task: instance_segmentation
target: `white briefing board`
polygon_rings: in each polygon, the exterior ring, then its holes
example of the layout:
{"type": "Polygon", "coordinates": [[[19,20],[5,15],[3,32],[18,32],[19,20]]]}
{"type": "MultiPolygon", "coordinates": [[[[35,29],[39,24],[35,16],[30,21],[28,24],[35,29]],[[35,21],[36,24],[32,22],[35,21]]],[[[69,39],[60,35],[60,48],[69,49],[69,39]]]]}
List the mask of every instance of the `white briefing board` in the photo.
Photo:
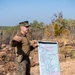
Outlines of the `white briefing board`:
{"type": "Polygon", "coordinates": [[[39,62],[40,68],[40,75],[60,75],[60,68],[59,63],[58,50],[58,44],[53,42],[39,42],[38,45],[39,45],[38,48],[39,62]]]}

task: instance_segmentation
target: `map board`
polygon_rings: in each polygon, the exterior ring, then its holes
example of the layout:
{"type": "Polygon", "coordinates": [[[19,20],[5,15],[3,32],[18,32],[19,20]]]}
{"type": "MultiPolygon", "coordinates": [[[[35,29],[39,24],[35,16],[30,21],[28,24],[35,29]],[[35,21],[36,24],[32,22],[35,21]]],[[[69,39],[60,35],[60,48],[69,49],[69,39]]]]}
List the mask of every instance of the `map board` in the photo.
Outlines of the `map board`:
{"type": "Polygon", "coordinates": [[[39,45],[38,48],[39,62],[40,68],[40,75],[60,75],[60,68],[59,63],[58,50],[58,44],[53,42],[39,42],[38,45],[39,45]]]}

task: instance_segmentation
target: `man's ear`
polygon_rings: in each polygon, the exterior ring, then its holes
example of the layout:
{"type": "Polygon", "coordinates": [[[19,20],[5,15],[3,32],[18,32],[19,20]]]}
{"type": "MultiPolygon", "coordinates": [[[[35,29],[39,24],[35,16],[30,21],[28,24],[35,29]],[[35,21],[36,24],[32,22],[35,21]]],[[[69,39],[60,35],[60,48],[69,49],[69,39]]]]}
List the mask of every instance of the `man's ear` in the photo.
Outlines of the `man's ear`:
{"type": "Polygon", "coordinates": [[[23,28],[22,24],[20,27],[21,31],[23,28]]]}

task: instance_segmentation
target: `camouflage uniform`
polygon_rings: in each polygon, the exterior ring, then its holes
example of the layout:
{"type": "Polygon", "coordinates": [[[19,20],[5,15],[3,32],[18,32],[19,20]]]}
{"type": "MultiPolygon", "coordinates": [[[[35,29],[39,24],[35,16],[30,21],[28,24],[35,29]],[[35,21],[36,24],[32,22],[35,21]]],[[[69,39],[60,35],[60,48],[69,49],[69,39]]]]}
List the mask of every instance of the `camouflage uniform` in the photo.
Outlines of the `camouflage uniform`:
{"type": "Polygon", "coordinates": [[[12,46],[17,48],[17,49],[16,53],[17,51],[16,62],[17,67],[16,71],[17,75],[30,75],[30,62],[29,58],[30,50],[30,44],[28,38],[27,40],[27,36],[25,36],[20,33],[17,35],[23,38],[22,39],[20,42],[18,42],[14,40],[12,40],[11,44],[12,46]]]}

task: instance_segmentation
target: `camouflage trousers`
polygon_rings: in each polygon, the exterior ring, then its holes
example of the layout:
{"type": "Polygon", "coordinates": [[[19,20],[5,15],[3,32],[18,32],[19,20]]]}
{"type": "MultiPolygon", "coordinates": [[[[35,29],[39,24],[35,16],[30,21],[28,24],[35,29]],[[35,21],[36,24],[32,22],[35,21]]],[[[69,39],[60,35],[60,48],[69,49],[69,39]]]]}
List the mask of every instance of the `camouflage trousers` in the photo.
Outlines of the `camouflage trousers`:
{"type": "Polygon", "coordinates": [[[30,75],[30,63],[29,58],[25,58],[21,61],[23,62],[16,62],[16,75],[30,75]]]}

